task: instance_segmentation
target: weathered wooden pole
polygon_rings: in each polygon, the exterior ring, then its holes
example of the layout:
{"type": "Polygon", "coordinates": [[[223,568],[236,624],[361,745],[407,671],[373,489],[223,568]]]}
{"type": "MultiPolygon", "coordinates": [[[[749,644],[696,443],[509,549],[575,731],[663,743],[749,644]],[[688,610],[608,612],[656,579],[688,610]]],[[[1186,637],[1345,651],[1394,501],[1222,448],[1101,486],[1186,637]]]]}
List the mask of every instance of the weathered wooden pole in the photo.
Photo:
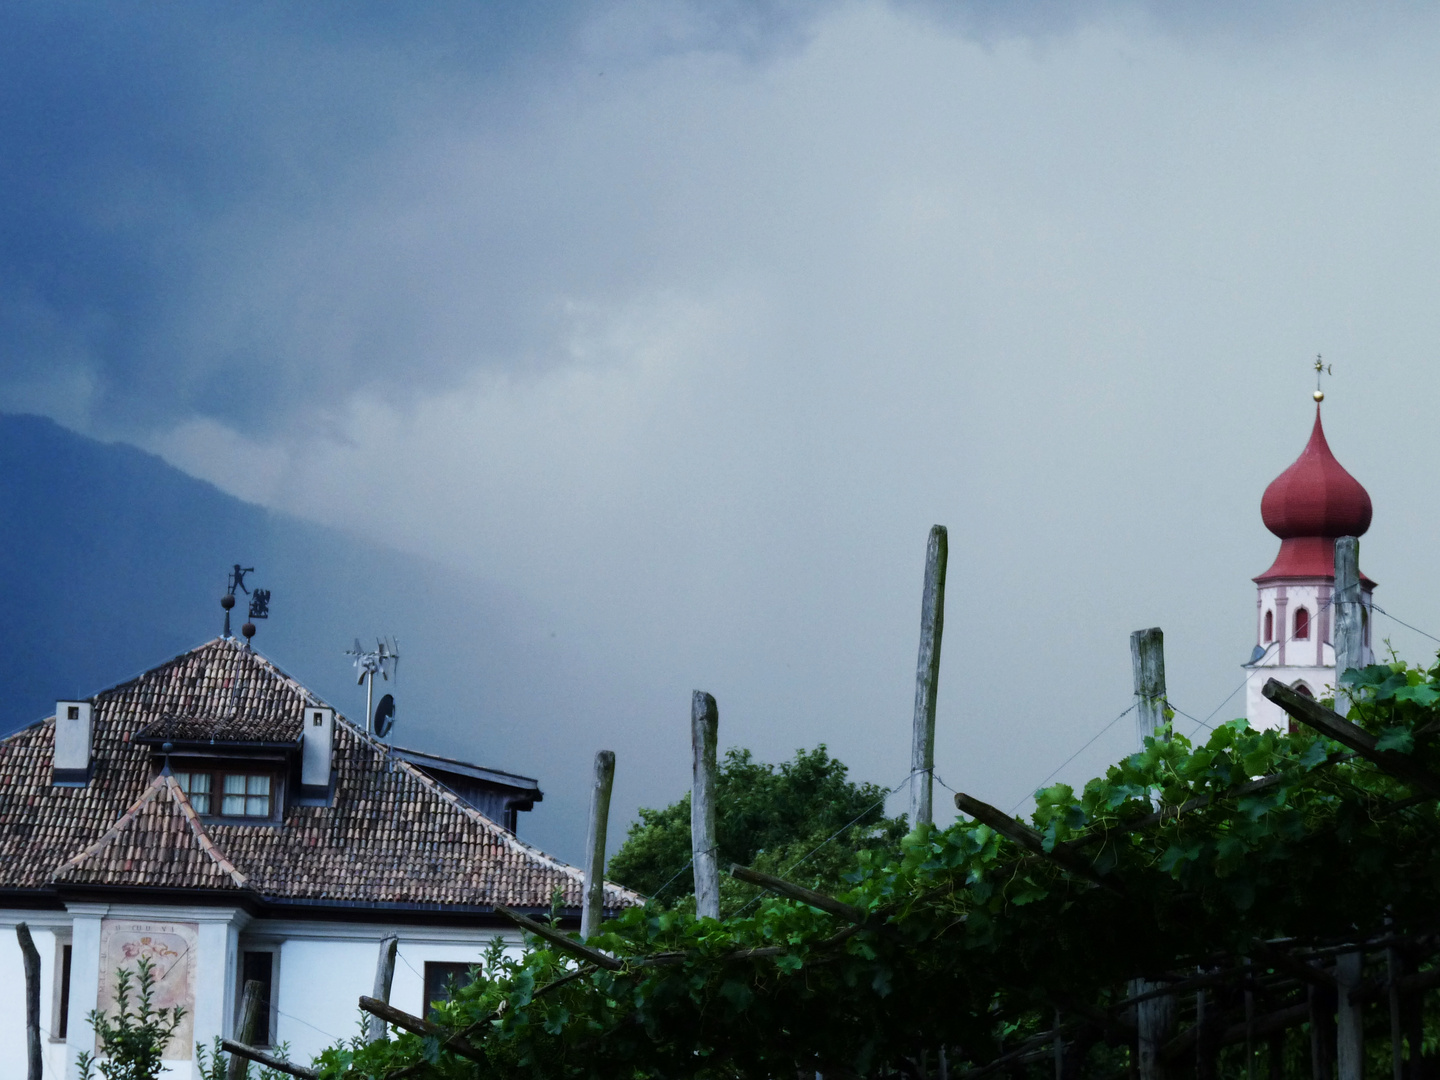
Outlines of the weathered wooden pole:
{"type": "Polygon", "coordinates": [[[1404,1023],[1406,1038],[1409,1048],[1409,1067],[1407,1071],[1407,1080],[1426,1080],[1429,1074],[1428,1063],[1423,1053],[1424,1029],[1424,999],[1421,993],[1405,994],[1403,1000],[1404,1023]]]}
{"type": "Polygon", "coordinates": [[[1334,989],[1310,983],[1307,992],[1310,1014],[1310,1049],[1312,1069],[1312,1080],[1333,1080],[1334,1050],[1337,1040],[1334,1025],[1336,1006],[1336,995],[1334,989]]]}
{"type": "Polygon", "coordinates": [[[1398,948],[1392,944],[1387,950],[1387,958],[1388,1000],[1390,1017],[1392,1052],[1392,1080],[1404,1080],[1404,1021],[1399,981],[1404,973],[1403,957],[1398,948]]]}
{"type": "Polygon", "coordinates": [[[1336,1018],[1336,1054],[1337,1080],[1362,1080],[1364,1064],[1363,1020],[1362,1005],[1351,1000],[1351,994],[1361,986],[1363,971],[1363,952],[1356,951],[1337,956],[1335,966],[1338,1004],[1336,1018]]]}
{"type": "MultiPolygon", "coordinates": [[[[1166,689],[1163,648],[1163,633],[1159,627],[1134,631],[1130,636],[1135,701],[1137,746],[1143,750],[1145,738],[1163,733],[1166,689]]],[[[1166,1073],[1162,1051],[1173,1030],[1176,1010],[1175,997],[1168,995],[1139,1002],[1136,1007],[1138,1066],[1140,1080],[1162,1080],[1166,1073]]],[[[1132,994],[1142,994],[1159,988],[1159,984],[1138,978],[1132,985],[1132,994]]]]}
{"type": "Polygon", "coordinates": [[[222,1049],[233,1055],[238,1055],[272,1069],[306,1080],[318,1080],[318,1075],[316,1071],[285,1060],[273,1054],[231,1039],[222,1039],[222,1049]]]}
{"type": "Polygon", "coordinates": [[[944,597],[948,550],[948,534],[945,526],[935,524],[929,533],[922,597],[921,628],[917,665],[912,737],[912,767],[910,777],[910,817],[912,826],[933,823],[933,788],[935,720],[944,615],[944,597]]]}
{"type": "Polygon", "coordinates": [[[603,915],[605,853],[607,838],[608,815],[614,779],[615,755],[613,751],[601,750],[596,753],[587,839],[581,927],[581,938],[586,941],[597,932],[603,915]]]}
{"type": "MultiPolygon", "coordinates": [[[[1175,1015],[1175,998],[1168,995],[1140,1002],[1135,1006],[1138,1032],[1138,1065],[1140,1080],[1161,1080],[1166,1074],[1162,1051],[1172,1032],[1175,1015]]],[[[1159,988],[1159,984],[1144,980],[1134,980],[1133,989],[1145,992],[1159,988]]]]}
{"type": "Polygon", "coordinates": [[[40,1030],[40,957],[27,924],[21,921],[15,928],[22,953],[25,977],[28,1080],[41,1080],[43,1064],[40,1030]]]}
{"type": "MultiPolygon", "coordinates": [[[[1347,669],[1364,667],[1361,595],[1358,565],[1359,543],[1357,537],[1341,537],[1335,543],[1334,639],[1335,665],[1335,711],[1345,717],[1351,709],[1352,699],[1342,680],[1347,669]]],[[[1351,1001],[1350,994],[1360,986],[1363,969],[1363,953],[1357,951],[1336,957],[1335,974],[1337,985],[1336,1035],[1336,1064],[1337,1080],[1361,1080],[1364,1062],[1362,1005],[1351,1001]]]]}
{"type": "Polygon", "coordinates": [[[1195,1074],[1196,1080],[1216,1080],[1218,1073],[1217,1067],[1218,1045],[1215,1028],[1216,1024],[1212,1014],[1216,1010],[1211,1007],[1211,1000],[1204,989],[1200,989],[1195,994],[1196,1030],[1196,1043],[1195,1074]]]}
{"type": "MultiPolygon", "coordinates": [[[[264,1001],[264,985],[258,980],[247,980],[243,989],[239,1023],[236,1034],[238,1042],[248,1045],[254,1044],[261,1007],[268,1007],[268,1003],[264,1001]]],[[[231,1052],[227,1069],[227,1080],[242,1080],[246,1075],[248,1063],[244,1056],[231,1052]]]]}
{"type": "Polygon", "coordinates": [[[1137,748],[1143,749],[1145,738],[1157,735],[1165,725],[1164,711],[1167,694],[1163,650],[1163,633],[1159,627],[1134,631],[1130,638],[1136,711],[1137,748]]]}
{"type": "Polygon", "coordinates": [[[1245,980],[1246,986],[1244,993],[1244,1036],[1247,1080],[1254,1080],[1254,1012],[1255,996],[1253,987],[1253,973],[1249,971],[1250,965],[1247,958],[1245,965],[1247,971],[1245,980]]]}
{"type": "Polygon", "coordinates": [[[1062,1024],[1063,1019],[1061,1011],[1057,1008],[1054,1012],[1054,1024],[1053,1059],[1055,1080],[1065,1080],[1065,1044],[1063,1039],[1062,1024]]]}
{"type": "Polygon", "coordinates": [[[714,796],[718,731],[718,709],[714,696],[698,690],[692,694],[692,736],[693,770],[691,819],[692,829],[692,854],[697,918],[718,918],[720,914],[719,867],[716,833],[714,796]]]}
{"type": "Polygon", "coordinates": [[[1362,596],[1358,568],[1359,540],[1355,537],[1341,537],[1335,543],[1334,640],[1335,664],[1335,711],[1342,716],[1347,716],[1351,705],[1349,690],[1342,689],[1342,678],[1347,669],[1364,667],[1362,596]]]}
{"type": "MultiPolygon", "coordinates": [[[[390,998],[398,946],[398,935],[388,935],[380,941],[373,987],[372,997],[388,1003],[390,998]]],[[[368,1019],[367,1042],[377,1042],[386,1038],[386,1025],[384,1020],[372,1014],[368,1019]]]]}

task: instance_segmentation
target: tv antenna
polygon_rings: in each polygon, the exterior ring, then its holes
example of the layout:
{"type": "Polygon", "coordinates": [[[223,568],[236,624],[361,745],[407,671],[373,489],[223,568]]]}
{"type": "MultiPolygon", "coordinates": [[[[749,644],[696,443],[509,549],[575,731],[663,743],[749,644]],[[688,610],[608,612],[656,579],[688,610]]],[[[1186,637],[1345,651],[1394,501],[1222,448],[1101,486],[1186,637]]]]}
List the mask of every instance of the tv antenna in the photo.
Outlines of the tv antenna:
{"type": "Polygon", "coordinates": [[[357,637],[352,650],[347,650],[346,654],[354,657],[354,666],[357,672],[357,685],[366,684],[366,734],[373,732],[384,738],[392,728],[395,708],[393,696],[387,694],[382,698],[380,709],[375,709],[373,702],[373,681],[376,674],[388,682],[394,674],[400,658],[397,641],[393,639],[378,639],[375,650],[365,650],[357,637]],[[380,710],[386,711],[381,731],[382,720],[379,715],[380,710]]]}

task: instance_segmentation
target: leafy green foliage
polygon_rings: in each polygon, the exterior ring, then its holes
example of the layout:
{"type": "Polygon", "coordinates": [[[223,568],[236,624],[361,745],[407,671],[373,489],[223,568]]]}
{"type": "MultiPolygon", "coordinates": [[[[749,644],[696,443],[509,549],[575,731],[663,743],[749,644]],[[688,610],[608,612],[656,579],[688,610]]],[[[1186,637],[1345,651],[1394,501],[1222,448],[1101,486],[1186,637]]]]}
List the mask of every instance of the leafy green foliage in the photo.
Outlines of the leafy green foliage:
{"type": "MultiPolygon", "coordinates": [[[[196,1074],[199,1080],[227,1080],[229,1055],[224,1051],[221,1038],[217,1036],[213,1041],[212,1047],[208,1051],[199,1041],[195,1045],[196,1074]]],[[[258,1071],[258,1080],[289,1080],[289,1074],[269,1067],[261,1067],[258,1071]]],[[[283,1042],[270,1050],[276,1058],[289,1061],[289,1042],[283,1042]]],[[[247,1062],[241,1076],[248,1080],[253,1063],[247,1062]]]]}
{"type": "Polygon", "coordinates": [[[134,973],[122,967],[117,969],[116,996],[118,1011],[114,1017],[108,1017],[99,1010],[93,1010],[87,1015],[100,1043],[102,1058],[96,1063],[87,1051],[79,1055],[80,1077],[84,1080],[90,1080],[95,1067],[106,1080],[155,1080],[163,1070],[162,1054],[178,1028],[185,1014],[183,1007],[155,1008],[153,961],[141,956],[134,973]],[[137,990],[138,994],[132,1010],[131,997],[137,990]]]}
{"type": "Polygon", "coordinates": [[[209,1051],[199,1042],[194,1043],[196,1072],[200,1080],[226,1080],[228,1073],[228,1056],[223,1049],[221,1040],[218,1036],[213,1040],[213,1045],[209,1051]]]}
{"type": "MultiPolygon", "coordinates": [[[[1106,1074],[1122,1072],[1127,1037],[1107,1027],[1131,980],[1264,953],[1266,942],[1318,946],[1381,931],[1393,935],[1430,932],[1440,892],[1440,809],[1376,766],[1310,733],[1257,732],[1236,720],[1197,743],[1167,732],[1077,791],[1063,784],[1040,791],[1031,821],[1044,855],[975,822],[915,829],[894,852],[879,848],[854,853],[840,898],[864,914],[859,924],[794,901],[768,897],[719,922],[652,905],[623,912],[593,942],[623,962],[618,972],[578,965],[567,953],[535,944],[521,957],[492,948],[471,984],[437,1009],[438,1022],[479,1049],[478,1067],[435,1039],[412,1036],[326,1052],[323,1076],[387,1076],[404,1067],[425,1080],[493,1075],[522,1080],[631,1080],[666,1076],[730,1080],[816,1071],[862,1077],[913,1066],[938,1044],[953,1048],[950,1069],[963,1073],[1048,1030],[1058,1009],[1076,1016],[1106,1074]]],[[[1424,671],[1390,663],[1352,674],[1361,700],[1351,718],[1431,771],[1440,773],[1440,666],[1424,671]]],[[[1222,1063],[1229,1075],[1245,1075],[1232,1049],[1222,1063]]]]}
{"type": "MultiPolygon", "coordinates": [[[[829,755],[823,744],[777,766],[755,761],[749,750],[731,748],[718,765],[716,785],[716,830],[721,866],[737,863],[780,875],[795,869],[795,879],[819,889],[841,888],[857,851],[895,846],[904,831],[903,821],[884,818],[884,790],[875,784],[850,782],[846,765],[829,755]],[[834,842],[805,858],[838,831],[834,842]]],[[[693,876],[686,868],[691,848],[690,796],[687,792],[680,800],[660,810],[644,808],[607,868],[607,876],[644,894],[685,907],[684,898],[693,896],[693,876]]],[[[722,882],[722,910],[731,910],[753,897],[754,891],[727,877],[722,882]]]]}

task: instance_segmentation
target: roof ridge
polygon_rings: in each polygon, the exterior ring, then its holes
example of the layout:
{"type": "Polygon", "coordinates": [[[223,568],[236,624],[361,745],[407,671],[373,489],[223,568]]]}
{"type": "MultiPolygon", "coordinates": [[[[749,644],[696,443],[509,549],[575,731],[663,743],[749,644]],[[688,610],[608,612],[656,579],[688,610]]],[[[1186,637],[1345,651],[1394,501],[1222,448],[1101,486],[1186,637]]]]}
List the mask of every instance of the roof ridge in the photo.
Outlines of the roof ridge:
{"type": "Polygon", "coordinates": [[[52,875],[52,879],[58,878],[113,842],[126,827],[135,819],[146,804],[154,798],[163,785],[163,774],[147,785],[140,795],[103,834],[89,845],[60,865],[52,875]]]}
{"type": "MultiPolygon", "coordinates": [[[[457,795],[446,786],[417,767],[401,759],[397,759],[398,765],[424,783],[434,788],[442,798],[495,834],[498,840],[515,852],[553,870],[563,874],[583,885],[585,873],[582,869],[563,862],[526,843],[457,795]]],[[[638,903],[644,903],[644,898],[637,893],[617,883],[606,881],[605,885],[623,896],[628,894],[638,903]]]]}
{"type": "Polygon", "coordinates": [[[57,880],[115,842],[135,820],[146,805],[156,799],[163,790],[181,815],[201,851],[241,889],[248,888],[248,880],[220,850],[205,830],[192,806],[172,775],[163,771],[151,781],[131,806],[97,839],[81,851],[60,865],[52,876],[52,880],[57,880]]]}
{"type": "Polygon", "coordinates": [[[248,879],[223,853],[208,834],[184,791],[180,787],[173,775],[166,771],[160,775],[165,781],[172,799],[179,808],[198,844],[208,857],[242,889],[248,887],[248,879]]]}
{"type": "Polygon", "coordinates": [[[129,678],[96,691],[90,698],[95,698],[120,691],[139,682],[147,676],[164,669],[212,647],[227,646],[238,652],[251,656],[273,675],[286,684],[309,703],[307,707],[334,707],[281,668],[269,657],[232,637],[217,636],[147,668],[129,678]]]}
{"type": "Polygon", "coordinates": [[[55,717],[51,715],[25,725],[0,737],[0,745],[20,736],[54,724],[55,717]]]}

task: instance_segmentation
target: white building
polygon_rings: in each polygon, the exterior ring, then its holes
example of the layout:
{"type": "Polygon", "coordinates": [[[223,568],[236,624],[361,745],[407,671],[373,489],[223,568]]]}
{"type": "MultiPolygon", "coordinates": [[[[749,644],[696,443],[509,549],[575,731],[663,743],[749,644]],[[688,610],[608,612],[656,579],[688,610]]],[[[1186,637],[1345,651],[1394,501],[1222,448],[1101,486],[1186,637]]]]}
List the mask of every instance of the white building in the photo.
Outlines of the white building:
{"type": "MultiPolygon", "coordinates": [[[[1255,728],[1283,728],[1290,722],[1288,716],[1260,693],[1268,679],[1275,678],[1303,694],[1316,698],[1332,695],[1336,677],[1332,637],[1335,540],[1343,536],[1361,536],[1371,524],[1372,508],[1368,493],[1337,461],[1326,443],[1318,402],[1311,437],[1300,457],[1267,487],[1260,506],[1265,525],[1282,540],[1273,566],[1254,579],[1257,585],[1257,638],[1248,669],[1246,717],[1255,728]]],[[[1375,583],[1361,574],[1362,616],[1366,664],[1371,662],[1370,615],[1375,583]]]]}
{"type": "MultiPolygon", "coordinates": [[[[326,1045],[356,1033],[358,996],[372,992],[379,941],[392,932],[400,938],[391,1002],[409,1013],[424,1015],[451,976],[462,976],[494,936],[517,937],[492,906],[497,902],[532,913],[550,910],[555,896],[570,918],[578,918],[582,873],[517,840],[513,816],[542,796],[533,780],[387,746],[351,723],[265,659],[231,638],[219,638],[86,701],[58,702],[57,715],[0,741],[0,1046],[0,1080],[25,1077],[25,984],[14,924],[28,922],[41,955],[41,1019],[48,1077],[76,1077],[76,1055],[97,1049],[87,1013],[113,1007],[115,970],[148,955],[159,977],[158,1005],[184,1005],[189,1017],[166,1053],[176,1080],[192,1076],[194,1044],[233,1034],[241,987],[255,978],[268,990],[260,1044],[289,1042],[292,1058],[304,1062],[326,1045]]],[[[612,910],[641,898],[610,885],[605,901],[612,910]]]]}

